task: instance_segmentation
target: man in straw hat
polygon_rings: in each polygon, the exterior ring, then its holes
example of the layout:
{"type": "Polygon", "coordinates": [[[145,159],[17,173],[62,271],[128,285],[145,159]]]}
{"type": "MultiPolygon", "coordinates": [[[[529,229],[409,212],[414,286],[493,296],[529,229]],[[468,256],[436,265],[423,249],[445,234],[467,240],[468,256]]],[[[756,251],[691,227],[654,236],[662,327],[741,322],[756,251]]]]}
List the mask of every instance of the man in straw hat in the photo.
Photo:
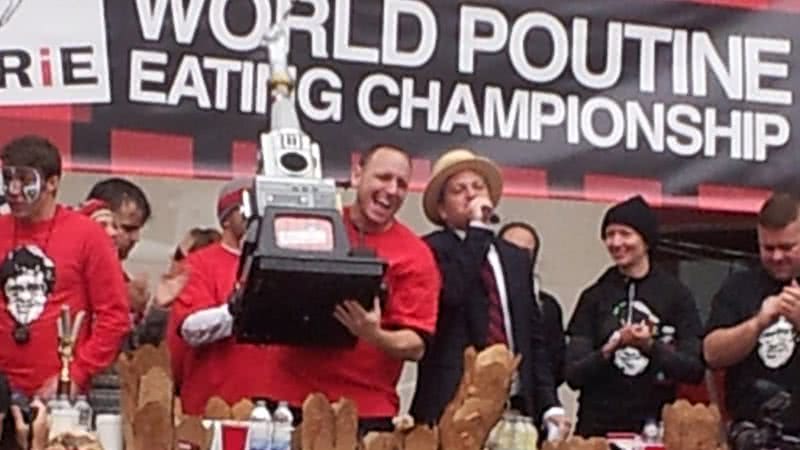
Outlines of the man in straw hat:
{"type": "Polygon", "coordinates": [[[563,409],[559,406],[544,344],[540,313],[532,296],[530,256],[523,250],[496,237],[488,225],[501,196],[503,183],[499,168],[490,160],[462,148],[446,152],[434,165],[432,176],[424,192],[423,207],[426,218],[443,228],[428,235],[424,239],[434,252],[442,278],[435,343],[420,363],[416,393],[412,406],[412,413],[418,421],[436,422],[456,391],[463,371],[462,353],[469,345],[479,349],[501,342],[523,358],[511,391],[510,405],[522,414],[533,417],[539,426],[545,421],[562,428],[562,433],[569,425],[563,409]]]}

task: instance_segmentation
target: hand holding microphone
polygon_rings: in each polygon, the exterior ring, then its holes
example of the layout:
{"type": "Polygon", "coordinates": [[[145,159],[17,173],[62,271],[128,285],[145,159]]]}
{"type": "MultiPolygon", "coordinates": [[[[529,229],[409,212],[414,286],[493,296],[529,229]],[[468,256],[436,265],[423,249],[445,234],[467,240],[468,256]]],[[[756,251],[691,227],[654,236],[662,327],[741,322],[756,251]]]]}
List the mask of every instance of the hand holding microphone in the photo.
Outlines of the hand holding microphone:
{"type": "Polygon", "coordinates": [[[500,220],[499,216],[494,211],[494,206],[489,198],[480,196],[475,198],[470,201],[470,216],[471,220],[475,220],[490,224],[497,224],[500,220]]]}

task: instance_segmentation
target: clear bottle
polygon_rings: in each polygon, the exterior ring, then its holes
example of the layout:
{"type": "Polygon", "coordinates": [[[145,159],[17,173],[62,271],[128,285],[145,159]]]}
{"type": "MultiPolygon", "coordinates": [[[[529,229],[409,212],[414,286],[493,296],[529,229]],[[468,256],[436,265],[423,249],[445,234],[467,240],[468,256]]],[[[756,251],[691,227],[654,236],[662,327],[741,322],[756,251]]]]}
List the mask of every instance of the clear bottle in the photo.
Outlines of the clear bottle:
{"type": "Polygon", "coordinates": [[[93,411],[85,395],[79,395],[75,403],[74,408],[78,411],[79,417],[79,422],[78,424],[81,429],[87,431],[92,431],[93,415],[93,411]]]}
{"type": "Polygon", "coordinates": [[[62,393],[52,400],[48,402],[47,406],[50,420],[49,427],[48,439],[51,439],[60,434],[77,428],[79,424],[79,412],[72,404],[67,394],[62,393]]]}
{"type": "Polygon", "coordinates": [[[291,447],[291,442],[293,427],[293,422],[294,418],[289,407],[287,402],[281,401],[273,414],[272,420],[273,430],[271,446],[272,450],[289,450],[291,447]]]}
{"type": "Polygon", "coordinates": [[[642,432],[642,438],[643,442],[648,443],[655,443],[659,441],[659,436],[660,432],[659,430],[659,426],[656,420],[652,419],[648,419],[645,423],[642,432]]]}
{"type": "Polygon", "coordinates": [[[47,408],[50,413],[55,411],[66,410],[73,408],[69,398],[66,394],[59,394],[47,403],[47,408]]]}
{"type": "Polygon", "coordinates": [[[247,446],[247,450],[271,450],[272,426],[271,416],[265,401],[258,399],[250,417],[250,421],[247,446]]]}

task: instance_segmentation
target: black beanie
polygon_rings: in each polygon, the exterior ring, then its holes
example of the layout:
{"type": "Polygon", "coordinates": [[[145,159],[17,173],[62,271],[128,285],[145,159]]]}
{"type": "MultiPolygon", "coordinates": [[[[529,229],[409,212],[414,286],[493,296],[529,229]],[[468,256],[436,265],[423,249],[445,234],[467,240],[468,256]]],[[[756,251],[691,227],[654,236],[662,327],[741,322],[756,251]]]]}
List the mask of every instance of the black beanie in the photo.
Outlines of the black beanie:
{"type": "Polygon", "coordinates": [[[604,217],[601,228],[601,238],[605,238],[605,230],[611,224],[617,224],[626,225],[637,231],[650,249],[654,249],[658,241],[658,222],[655,214],[642,196],[638,195],[613,206],[607,211],[604,217]]]}

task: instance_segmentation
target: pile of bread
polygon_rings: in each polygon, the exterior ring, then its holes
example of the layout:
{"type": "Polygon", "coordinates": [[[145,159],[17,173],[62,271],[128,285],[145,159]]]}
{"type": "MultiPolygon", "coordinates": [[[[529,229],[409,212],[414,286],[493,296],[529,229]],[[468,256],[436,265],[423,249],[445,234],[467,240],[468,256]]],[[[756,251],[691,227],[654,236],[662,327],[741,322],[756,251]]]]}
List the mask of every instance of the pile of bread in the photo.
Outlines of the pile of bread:
{"type": "MultiPolygon", "coordinates": [[[[478,353],[471,349],[465,353],[465,372],[456,396],[448,406],[438,427],[415,425],[410,418],[397,418],[395,431],[384,433],[368,433],[361,441],[357,438],[358,414],[355,404],[346,398],[332,404],[321,394],[310,394],[303,406],[303,421],[295,430],[292,445],[295,450],[352,450],[358,448],[369,450],[479,450],[494,425],[502,414],[513,374],[519,362],[503,345],[497,345],[478,353]]],[[[254,406],[248,399],[231,406],[216,396],[208,401],[204,417],[183,416],[179,400],[174,397],[167,349],[144,346],[132,353],[121,355],[117,364],[122,386],[121,404],[124,442],[127,450],[160,450],[189,448],[201,450],[210,450],[213,445],[213,421],[232,422],[246,422],[254,406]]]]}
{"type": "Polygon", "coordinates": [[[665,405],[662,411],[662,418],[664,426],[664,433],[663,440],[667,450],[727,450],[726,432],[724,428],[719,409],[714,405],[708,406],[700,404],[691,405],[687,400],[678,400],[673,404],[665,405]]]}
{"type": "MultiPolygon", "coordinates": [[[[302,405],[303,422],[293,431],[292,450],[482,450],[490,433],[503,414],[512,379],[520,361],[504,345],[496,345],[479,352],[469,348],[464,355],[464,373],[456,395],[446,408],[437,427],[417,425],[408,417],[397,418],[394,432],[372,432],[358,440],[358,414],[355,404],[347,399],[340,399],[332,404],[322,394],[311,394],[302,405]]],[[[204,417],[183,416],[180,401],[174,397],[168,356],[164,348],[145,346],[131,354],[121,355],[117,365],[122,384],[123,431],[126,450],[160,450],[177,449],[210,450],[215,447],[213,423],[246,424],[254,405],[249,399],[230,405],[216,396],[208,401],[204,417]]],[[[667,450],[725,450],[719,411],[714,406],[692,405],[685,401],[679,401],[674,404],[665,406],[663,412],[665,446],[667,450]]],[[[543,444],[545,450],[609,450],[609,443],[603,438],[586,439],[572,437],[563,441],[543,444]]]]}

